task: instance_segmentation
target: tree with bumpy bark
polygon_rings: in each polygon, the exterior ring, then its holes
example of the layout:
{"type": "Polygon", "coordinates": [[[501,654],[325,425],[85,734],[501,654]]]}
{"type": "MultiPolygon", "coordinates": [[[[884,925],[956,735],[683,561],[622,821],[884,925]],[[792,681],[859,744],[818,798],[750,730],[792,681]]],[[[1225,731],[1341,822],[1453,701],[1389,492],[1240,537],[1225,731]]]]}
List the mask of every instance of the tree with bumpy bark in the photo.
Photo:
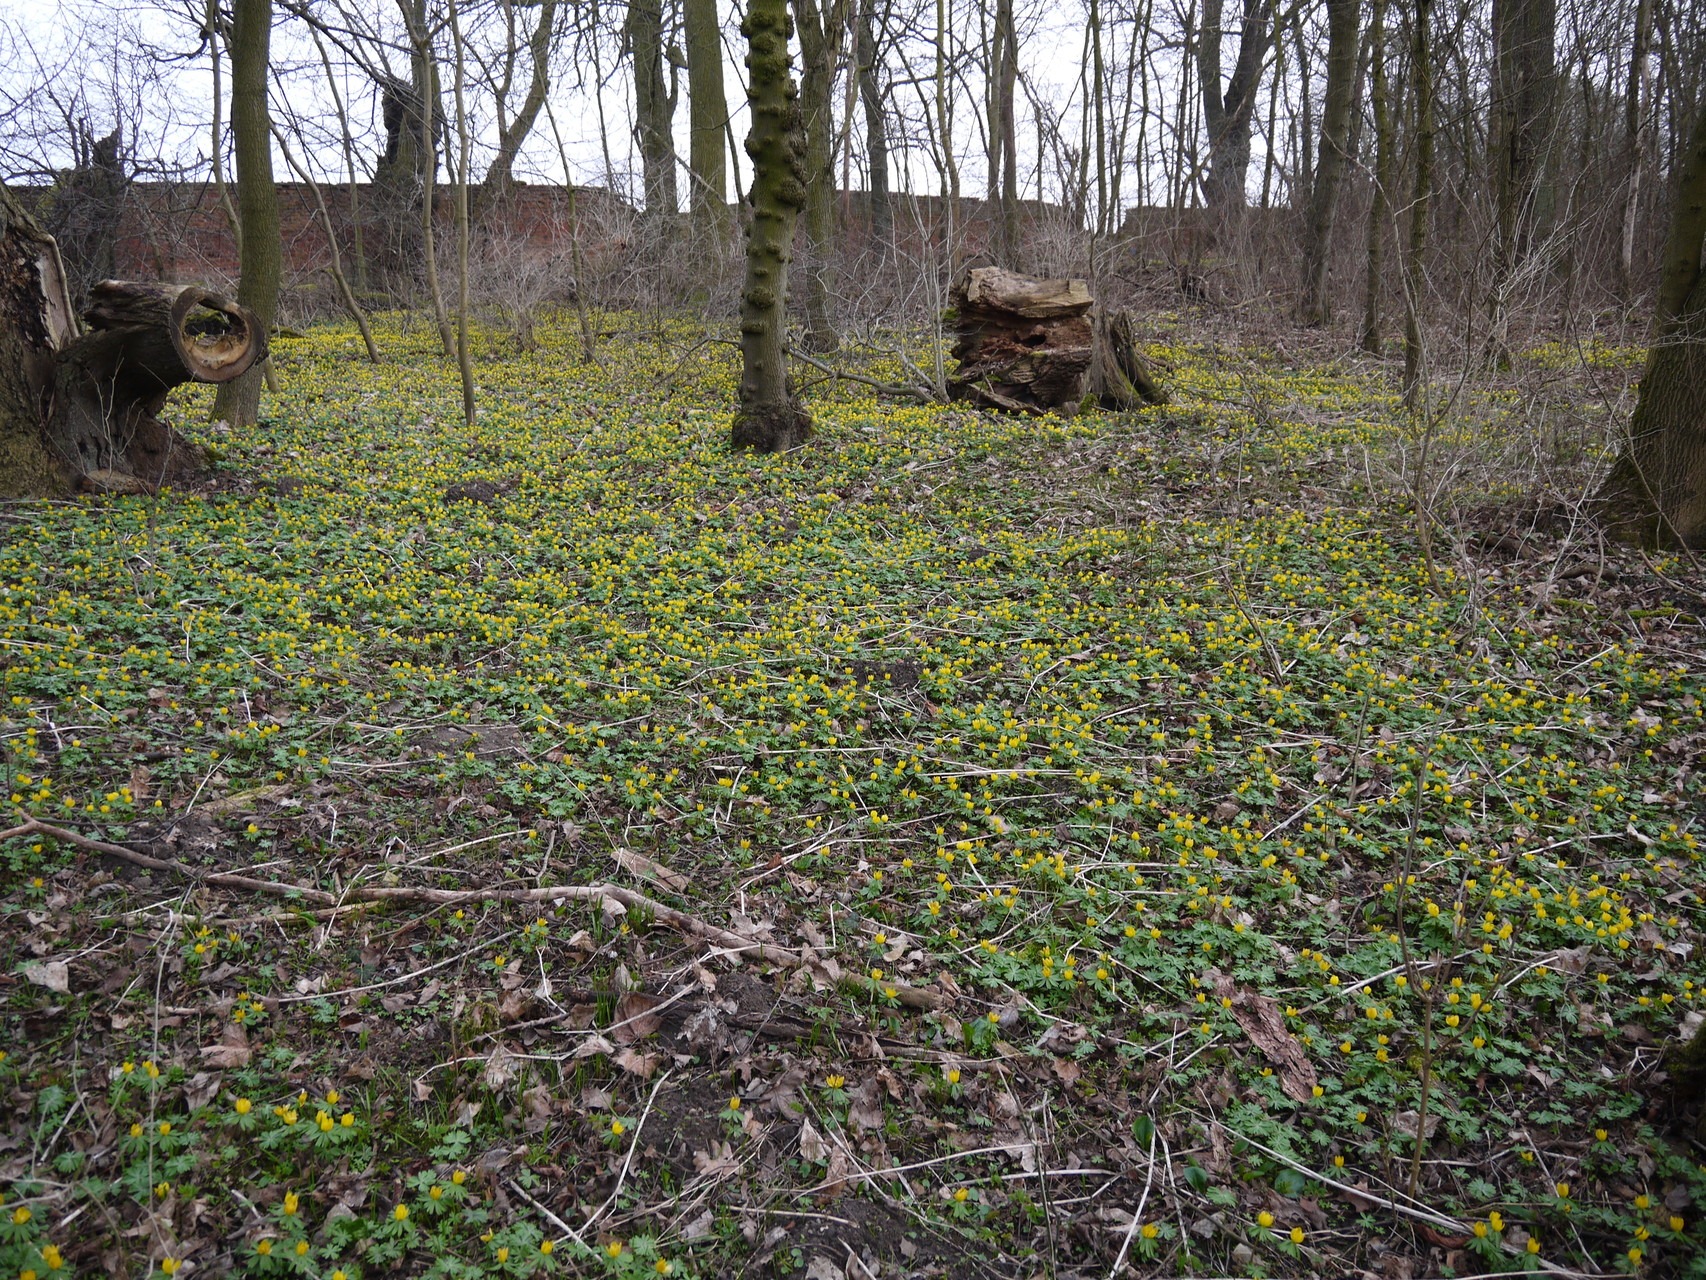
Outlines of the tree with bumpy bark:
{"type": "Polygon", "coordinates": [[[1702,108],[1679,164],[1677,198],[1663,260],[1651,345],[1636,404],[1619,456],[1599,493],[1602,517],[1613,537],[1650,546],[1706,547],[1706,108],[1702,108]]]}
{"type": "Polygon", "coordinates": [[[740,27],[748,42],[749,104],[751,123],[745,146],[754,166],[747,233],[747,263],[740,307],[742,364],[738,408],[732,424],[732,446],[773,452],[794,448],[810,435],[813,424],[793,393],[788,373],[785,333],[788,265],[798,216],[806,201],[802,115],[791,69],[789,42],[793,29],[786,0],[753,0],[740,27]]]}
{"type": "MultiPolygon", "coordinates": [[[[272,169],[272,141],[267,97],[270,67],[271,0],[234,0],[231,31],[231,121],[237,167],[239,219],[241,229],[240,268],[237,302],[253,314],[263,336],[275,320],[282,269],[282,249],[277,192],[272,169]]],[[[263,369],[257,366],[221,386],[215,398],[214,416],[235,424],[253,424],[258,418],[263,369]]]]}

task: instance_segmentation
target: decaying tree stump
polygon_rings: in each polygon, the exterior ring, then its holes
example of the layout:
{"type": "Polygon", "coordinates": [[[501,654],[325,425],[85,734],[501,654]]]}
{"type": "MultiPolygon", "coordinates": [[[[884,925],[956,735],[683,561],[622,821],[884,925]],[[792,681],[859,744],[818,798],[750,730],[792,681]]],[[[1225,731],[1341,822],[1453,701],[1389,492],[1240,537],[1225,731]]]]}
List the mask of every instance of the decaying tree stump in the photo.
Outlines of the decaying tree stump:
{"type": "Polygon", "coordinates": [[[199,452],[156,416],[171,389],[188,381],[219,383],[238,377],[266,354],[266,338],[250,311],[196,286],[104,281],[92,287],[81,330],[72,311],[56,246],[9,194],[0,187],[0,496],[43,496],[75,486],[104,491],[145,492],[195,473],[202,462],[199,452]]]}
{"type": "Polygon", "coordinates": [[[948,387],[950,397],[1005,411],[1039,414],[1051,411],[1075,412],[1089,403],[1114,410],[1168,402],[1137,346],[1129,312],[1106,313],[1097,308],[1084,281],[1075,279],[1034,279],[992,267],[973,269],[953,291],[956,341],[951,352],[960,364],[948,387]]]}

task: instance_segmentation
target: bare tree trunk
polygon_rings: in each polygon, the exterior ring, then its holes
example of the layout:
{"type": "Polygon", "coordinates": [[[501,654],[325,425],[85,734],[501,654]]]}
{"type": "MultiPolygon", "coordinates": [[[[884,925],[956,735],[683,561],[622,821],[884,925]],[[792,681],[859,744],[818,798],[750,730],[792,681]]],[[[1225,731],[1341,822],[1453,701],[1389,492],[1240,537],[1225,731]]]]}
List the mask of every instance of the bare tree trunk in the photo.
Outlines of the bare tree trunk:
{"type": "Polygon", "coordinates": [[[1209,172],[1204,194],[1211,210],[1242,209],[1247,203],[1245,187],[1251,151],[1251,129],[1263,65],[1274,38],[1274,0],[1243,0],[1237,59],[1231,77],[1222,83],[1221,57],[1223,0],[1205,0],[1198,44],[1198,72],[1204,117],[1208,130],[1209,172]]]}
{"type": "Polygon", "coordinates": [[[727,180],[723,134],[729,115],[724,89],[722,47],[716,0],[684,0],[683,11],[685,56],[687,64],[690,125],[689,165],[692,184],[689,199],[693,238],[702,256],[721,263],[728,229],[727,180]]]}
{"type": "Polygon", "coordinates": [[[1391,196],[1394,179],[1394,140],[1389,96],[1386,22],[1387,0],[1373,0],[1369,32],[1371,48],[1370,75],[1370,96],[1374,130],[1375,159],[1366,245],[1366,269],[1361,341],[1362,350],[1378,356],[1383,348],[1382,308],[1385,280],[1384,247],[1391,216],[1391,196]]]}
{"type": "Polygon", "coordinates": [[[1434,175],[1434,74],[1431,32],[1433,0],[1415,0],[1412,16],[1411,70],[1414,111],[1415,167],[1409,214],[1409,230],[1403,272],[1405,312],[1405,364],[1403,376],[1403,392],[1406,405],[1414,410],[1419,404],[1426,375],[1421,317],[1424,291],[1427,286],[1425,263],[1429,217],[1434,175]]]}
{"type": "MultiPolygon", "coordinates": [[[[271,0],[233,0],[231,40],[232,103],[231,116],[239,189],[238,196],[242,242],[237,303],[253,314],[262,334],[269,332],[276,316],[282,259],[278,203],[271,162],[271,134],[267,98],[270,62],[271,0]]],[[[257,421],[263,372],[255,367],[234,380],[221,384],[214,400],[213,415],[233,424],[250,424],[257,421]]]]}
{"type": "Polygon", "coordinates": [[[550,87],[550,54],[556,26],[557,0],[539,0],[536,24],[527,44],[531,65],[528,87],[520,107],[512,118],[500,122],[495,155],[474,195],[471,217],[477,222],[493,204],[503,198],[513,187],[513,166],[522,146],[534,128],[550,87]]]}
{"type": "Polygon", "coordinates": [[[453,90],[459,151],[455,195],[455,220],[457,239],[458,282],[457,305],[457,357],[461,383],[465,425],[471,427],[475,424],[476,410],[468,324],[470,236],[469,171],[471,148],[465,97],[465,71],[466,53],[462,39],[457,0],[449,0],[449,16],[453,49],[453,90]]]}
{"type": "Polygon", "coordinates": [[[877,16],[875,0],[861,0],[857,20],[857,58],[859,91],[865,119],[869,212],[869,233],[880,259],[886,259],[892,247],[893,219],[890,194],[887,134],[883,108],[883,87],[879,75],[881,63],[876,36],[877,16]]]}
{"type": "Polygon", "coordinates": [[[1702,106],[1679,164],[1679,188],[1663,259],[1649,356],[1622,450],[1599,493],[1603,519],[1614,537],[1647,545],[1706,547],[1706,106],[1702,106]]]}
{"type": "Polygon", "coordinates": [[[673,144],[673,120],[676,103],[665,73],[662,0],[636,0],[628,6],[627,33],[634,69],[636,137],[641,157],[646,216],[654,235],[663,235],[679,210],[673,144]]]}
{"type": "Polygon", "coordinates": [[[319,185],[302,165],[297,162],[283,135],[275,126],[272,134],[288,167],[309,190],[314,200],[322,231],[326,238],[329,260],[326,270],[332,277],[342,302],[357,326],[371,362],[380,363],[381,357],[366,316],[343,270],[341,254],[336,232],[319,185]]]}
{"type": "Polygon", "coordinates": [[[1492,339],[1501,354],[1505,347],[1505,327],[1514,279],[1529,255],[1536,223],[1540,213],[1540,177],[1553,101],[1556,15],[1556,0],[1493,0],[1492,18],[1495,48],[1493,122],[1494,132],[1494,181],[1497,216],[1494,273],[1489,299],[1492,339]]]}
{"type": "Polygon", "coordinates": [[[731,427],[732,446],[768,452],[783,451],[801,444],[812,430],[811,420],[794,395],[788,370],[785,337],[788,266],[797,217],[806,200],[805,141],[797,88],[791,73],[789,47],[792,25],[786,0],[751,0],[741,29],[748,42],[750,124],[746,147],[754,167],[747,232],[747,264],[741,300],[742,371],[738,408],[731,427]]]}
{"type": "Polygon", "coordinates": [[[821,9],[818,0],[793,0],[802,56],[800,103],[805,133],[805,224],[806,254],[804,287],[805,349],[815,352],[833,352],[840,345],[830,314],[829,261],[835,239],[832,99],[833,84],[846,23],[843,3],[838,0],[821,9]]]}
{"type": "Polygon", "coordinates": [[[1012,0],[996,0],[991,58],[992,93],[989,125],[992,160],[989,199],[997,204],[996,255],[1009,270],[1017,269],[1019,245],[1016,160],[1017,156],[1015,106],[1017,75],[1016,30],[1012,0]]]}
{"type": "Polygon", "coordinates": [[[75,482],[99,492],[150,493],[165,482],[194,476],[206,460],[156,415],[171,389],[190,380],[225,384],[246,374],[265,355],[265,335],[252,312],[196,287],[104,281],[91,288],[85,331],[74,316],[57,247],[6,188],[0,185],[0,497],[46,496],[62,492],[75,482]]]}
{"type": "Polygon", "coordinates": [[[1298,318],[1307,326],[1327,323],[1330,313],[1327,290],[1332,241],[1342,177],[1351,155],[1349,139],[1358,68],[1359,0],[1327,0],[1328,22],[1327,70],[1318,163],[1312,186],[1309,232],[1305,248],[1305,277],[1298,318]]]}
{"type": "Polygon", "coordinates": [[[1626,307],[1632,302],[1634,289],[1634,249],[1644,165],[1646,132],[1644,119],[1649,93],[1649,52],[1654,0],[1637,0],[1635,22],[1625,94],[1624,163],[1627,169],[1619,242],[1618,276],[1619,294],[1626,307]]]}

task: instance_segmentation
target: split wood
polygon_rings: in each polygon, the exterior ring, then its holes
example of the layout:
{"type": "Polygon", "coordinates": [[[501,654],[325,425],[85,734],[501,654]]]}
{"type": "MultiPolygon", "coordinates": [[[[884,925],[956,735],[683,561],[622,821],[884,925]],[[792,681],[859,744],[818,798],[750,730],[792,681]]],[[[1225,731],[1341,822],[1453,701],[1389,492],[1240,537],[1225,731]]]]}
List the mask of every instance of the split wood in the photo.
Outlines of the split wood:
{"type": "MultiPolygon", "coordinates": [[[[627,910],[645,911],[658,921],[731,954],[748,955],[790,970],[822,970],[823,960],[712,925],[626,887],[609,883],[549,886],[530,889],[489,888],[452,890],[418,887],[352,886],[337,894],[315,888],[265,880],[224,872],[203,872],[175,860],[157,858],[117,844],[100,841],[22,814],[23,822],[0,833],[0,839],[41,837],[117,858],[151,870],[168,872],[215,887],[300,899],[320,906],[337,907],[353,902],[393,901],[453,905],[491,900],[521,902],[614,901],[627,910]]],[[[901,1006],[924,1011],[946,1008],[952,1001],[946,994],[896,983],[878,982],[862,975],[841,973],[836,984],[851,992],[875,998],[891,998],[901,1006]]]]}

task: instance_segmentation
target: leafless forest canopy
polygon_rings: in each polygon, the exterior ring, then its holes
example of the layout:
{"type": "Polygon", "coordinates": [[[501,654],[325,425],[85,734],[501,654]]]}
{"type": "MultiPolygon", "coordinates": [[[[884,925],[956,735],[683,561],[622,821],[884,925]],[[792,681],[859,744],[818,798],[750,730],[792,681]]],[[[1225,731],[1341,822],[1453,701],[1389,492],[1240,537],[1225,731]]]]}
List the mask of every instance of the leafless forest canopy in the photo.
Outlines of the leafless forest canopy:
{"type": "MultiPolygon", "coordinates": [[[[809,328],[909,323],[938,312],[954,272],[978,262],[1094,278],[1101,293],[1185,293],[1202,302],[1350,328],[1372,349],[1419,324],[1441,366],[1472,363],[1505,348],[1515,328],[1570,334],[1636,317],[1655,278],[1677,158],[1687,141],[1706,57],[1706,13],[1683,0],[1424,0],[1229,0],[828,0],[798,0],[794,51],[808,140],[792,308],[809,328]]],[[[694,305],[729,316],[738,287],[739,229],[751,180],[740,12],[705,0],[644,0],[641,4],[412,0],[389,5],[283,0],[273,7],[269,90],[274,176],[284,187],[284,315],[336,309],[327,232],[355,292],[370,300],[420,304],[428,291],[418,211],[428,187],[447,226],[459,183],[471,191],[473,303],[517,315],[576,292],[601,306],[694,305]]],[[[236,276],[230,18],[215,1],[35,8],[0,23],[0,178],[32,195],[78,286],[115,274],[175,274],[219,284],[236,276]]]]}

